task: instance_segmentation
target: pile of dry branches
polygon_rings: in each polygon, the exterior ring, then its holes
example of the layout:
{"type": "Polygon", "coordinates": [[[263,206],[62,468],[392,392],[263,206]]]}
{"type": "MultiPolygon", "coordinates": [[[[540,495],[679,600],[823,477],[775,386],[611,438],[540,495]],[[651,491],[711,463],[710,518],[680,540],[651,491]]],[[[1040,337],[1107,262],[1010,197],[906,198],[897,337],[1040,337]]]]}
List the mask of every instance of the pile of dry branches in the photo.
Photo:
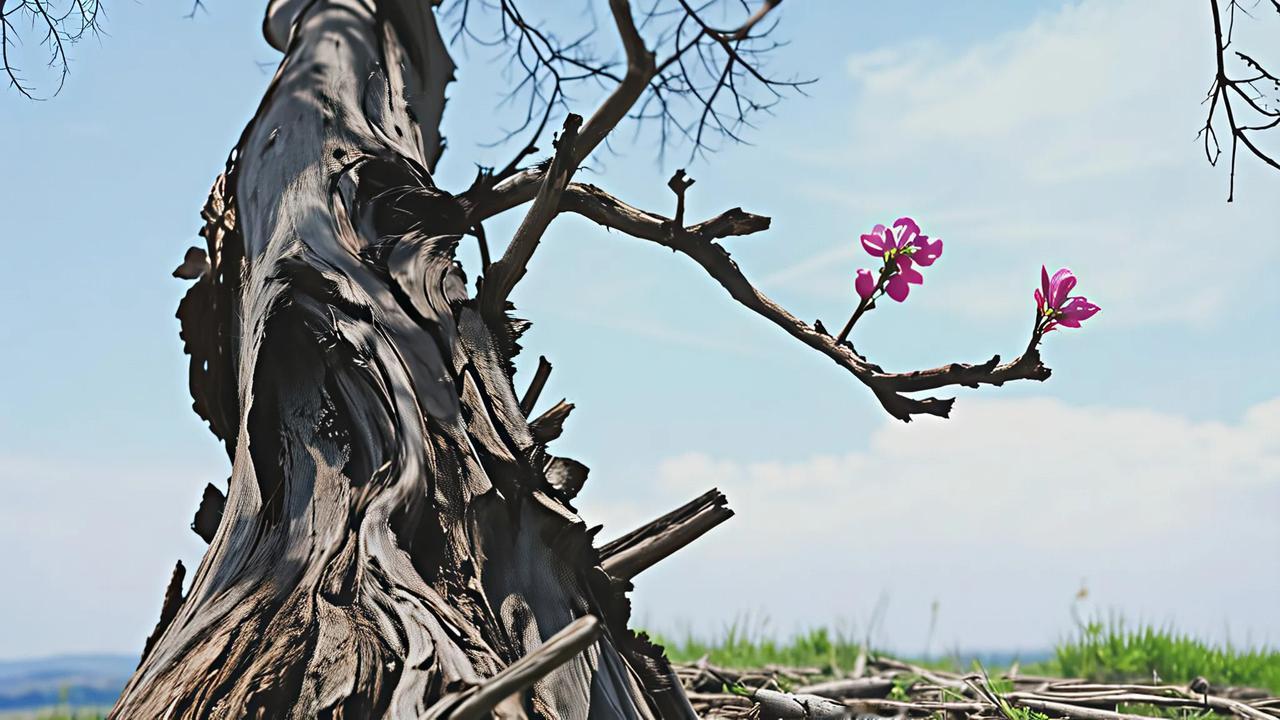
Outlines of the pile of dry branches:
{"type": "Polygon", "coordinates": [[[1017,666],[994,678],[983,672],[963,674],[931,670],[895,660],[862,657],[852,671],[834,678],[817,668],[767,667],[761,670],[741,671],[715,667],[704,660],[674,667],[698,714],[708,718],[809,719],[887,717],[962,718],[966,720],[1029,720],[1045,717],[1073,720],[1143,720],[1148,717],[1125,710],[1133,706],[1185,709],[1187,718],[1210,713],[1245,720],[1280,720],[1280,698],[1263,689],[1214,686],[1201,677],[1188,685],[1127,683],[1107,683],[1019,674],[1017,666]]]}

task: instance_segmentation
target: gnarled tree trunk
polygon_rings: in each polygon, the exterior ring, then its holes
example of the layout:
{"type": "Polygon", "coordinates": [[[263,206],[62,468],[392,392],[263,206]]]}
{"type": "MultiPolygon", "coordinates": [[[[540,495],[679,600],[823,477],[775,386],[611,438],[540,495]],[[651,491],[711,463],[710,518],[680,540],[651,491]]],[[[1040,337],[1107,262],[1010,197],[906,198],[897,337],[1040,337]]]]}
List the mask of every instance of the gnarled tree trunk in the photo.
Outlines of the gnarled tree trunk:
{"type": "MultiPolygon", "coordinates": [[[[550,365],[543,363],[519,403],[512,382],[518,337],[528,324],[510,317],[508,299],[553,217],[566,211],[681,253],[702,267],[734,300],[854,375],[896,419],[949,414],[953,399],[914,396],[927,390],[1049,378],[1037,350],[1048,320],[1039,313],[1025,352],[1010,362],[956,363],[904,373],[884,371],[845,340],[872,302],[865,298],[838,336],[800,320],[754,287],[718,241],[767,229],[770,219],[735,209],[687,226],[683,201],[692,181],[679,170],[668,185],[676,195],[675,218],[632,207],[594,186],[572,182],[573,173],[647,91],[669,110],[663,93],[686,91],[703,103],[700,129],[724,91],[743,112],[735,81],[742,72],[775,89],[738,50],[777,2],[766,0],[735,30],[717,30],[682,0],[676,25],[696,28],[692,40],[662,32],[673,54],[657,61],[636,27],[628,0],[608,1],[627,59],[625,75],[600,71],[617,84],[587,121],[570,113],[550,162],[519,170],[517,161],[456,196],[435,187],[430,173],[442,147],[438,126],[452,69],[427,0],[272,0],[263,31],[286,57],[205,208],[207,254],[193,249],[175,275],[197,280],[179,307],[196,408],[227,448],[233,466],[227,496],[209,487],[192,527],[211,544],[184,598],[179,564],[139,667],[112,713],[112,718],[483,718],[688,718],[696,716],[658,647],[627,629],[629,579],[731,515],[715,490],[600,549],[571,505],[587,468],[546,452],[572,406],[563,402],[528,421],[550,365]],[[453,253],[464,230],[483,237],[482,220],[530,201],[530,209],[499,260],[487,262],[473,298],[453,253]],[[714,93],[700,95],[679,58],[722,56],[714,93]]],[[[505,3],[499,7],[529,42],[548,42],[505,3]]],[[[780,705],[816,717],[842,711],[801,700],[780,705]]],[[[881,284],[897,271],[886,254],[881,284]]]]}
{"type": "Polygon", "coordinates": [[[426,0],[276,0],[268,12],[264,32],[287,55],[206,207],[208,266],[196,257],[183,266],[199,279],[180,307],[196,407],[225,444],[234,463],[227,496],[209,492],[197,522],[212,542],[185,598],[172,592],[162,621],[112,718],[478,717],[494,704],[475,689],[573,624],[569,654],[497,687],[500,717],[637,718],[694,716],[658,649],[628,630],[627,580],[606,574],[588,529],[569,504],[586,468],[546,454],[545,439],[557,435],[562,412],[548,419],[536,440],[513,392],[511,361],[522,324],[471,299],[453,252],[467,221],[462,203],[433,185],[430,172],[442,146],[438,126],[452,67],[426,0]]]}

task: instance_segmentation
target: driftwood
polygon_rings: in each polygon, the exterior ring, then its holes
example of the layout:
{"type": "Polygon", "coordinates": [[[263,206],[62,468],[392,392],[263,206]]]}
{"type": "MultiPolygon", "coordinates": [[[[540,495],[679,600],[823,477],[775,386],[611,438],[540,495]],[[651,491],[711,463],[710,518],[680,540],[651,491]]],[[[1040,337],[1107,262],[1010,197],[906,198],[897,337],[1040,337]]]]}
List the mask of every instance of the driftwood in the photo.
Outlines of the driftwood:
{"type": "Polygon", "coordinates": [[[1022,708],[1065,720],[1137,720],[1146,716],[1127,708],[1138,705],[1204,711],[1242,720],[1277,720],[1280,716],[1280,699],[1265,691],[1251,688],[1213,687],[1201,678],[1187,685],[1089,682],[1080,680],[1027,676],[1013,672],[997,677],[1001,684],[1011,688],[999,693],[986,673],[958,674],[924,668],[888,658],[867,659],[864,677],[853,677],[854,673],[831,673],[812,668],[790,669],[737,670],[715,667],[704,661],[675,665],[675,670],[697,711],[705,718],[936,717],[939,713],[953,717],[1016,720],[1010,708],[1022,708]],[[835,705],[816,703],[814,698],[822,698],[835,705]]]}

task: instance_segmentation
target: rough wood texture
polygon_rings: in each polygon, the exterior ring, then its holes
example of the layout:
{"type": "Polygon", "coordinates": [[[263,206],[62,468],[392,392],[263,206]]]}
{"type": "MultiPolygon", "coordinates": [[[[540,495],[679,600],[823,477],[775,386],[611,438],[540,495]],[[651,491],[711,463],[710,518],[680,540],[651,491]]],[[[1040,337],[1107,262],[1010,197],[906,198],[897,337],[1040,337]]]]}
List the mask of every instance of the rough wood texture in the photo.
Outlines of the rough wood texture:
{"type": "Polygon", "coordinates": [[[442,46],[429,3],[412,0],[278,0],[270,5],[264,32],[286,57],[205,208],[207,260],[189,255],[180,275],[199,278],[179,308],[195,407],[225,445],[234,463],[225,504],[212,492],[193,525],[203,534],[220,517],[190,591],[167,604],[156,638],[110,716],[117,718],[453,717],[452,697],[467,697],[581,617],[597,617],[582,653],[575,651],[501,707],[503,717],[584,718],[693,717],[659,650],[626,629],[629,607],[617,584],[602,570],[588,530],[544,469],[559,466],[534,437],[514,393],[510,367],[517,332],[504,312],[482,313],[452,255],[466,224],[463,209],[429,175],[441,145],[437,126],[452,65],[442,46]]]}

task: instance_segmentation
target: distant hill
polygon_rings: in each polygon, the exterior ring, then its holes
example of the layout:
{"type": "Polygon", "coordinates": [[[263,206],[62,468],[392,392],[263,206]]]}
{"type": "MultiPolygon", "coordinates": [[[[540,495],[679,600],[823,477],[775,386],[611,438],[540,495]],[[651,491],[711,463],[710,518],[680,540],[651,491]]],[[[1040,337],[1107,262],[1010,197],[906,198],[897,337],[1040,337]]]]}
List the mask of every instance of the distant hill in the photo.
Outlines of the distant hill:
{"type": "Polygon", "coordinates": [[[108,706],[114,703],[137,664],[138,657],[130,655],[72,655],[24,660],[0,660],[0,712],[27,710],[65,703],[75,706],[108,706]]]}

